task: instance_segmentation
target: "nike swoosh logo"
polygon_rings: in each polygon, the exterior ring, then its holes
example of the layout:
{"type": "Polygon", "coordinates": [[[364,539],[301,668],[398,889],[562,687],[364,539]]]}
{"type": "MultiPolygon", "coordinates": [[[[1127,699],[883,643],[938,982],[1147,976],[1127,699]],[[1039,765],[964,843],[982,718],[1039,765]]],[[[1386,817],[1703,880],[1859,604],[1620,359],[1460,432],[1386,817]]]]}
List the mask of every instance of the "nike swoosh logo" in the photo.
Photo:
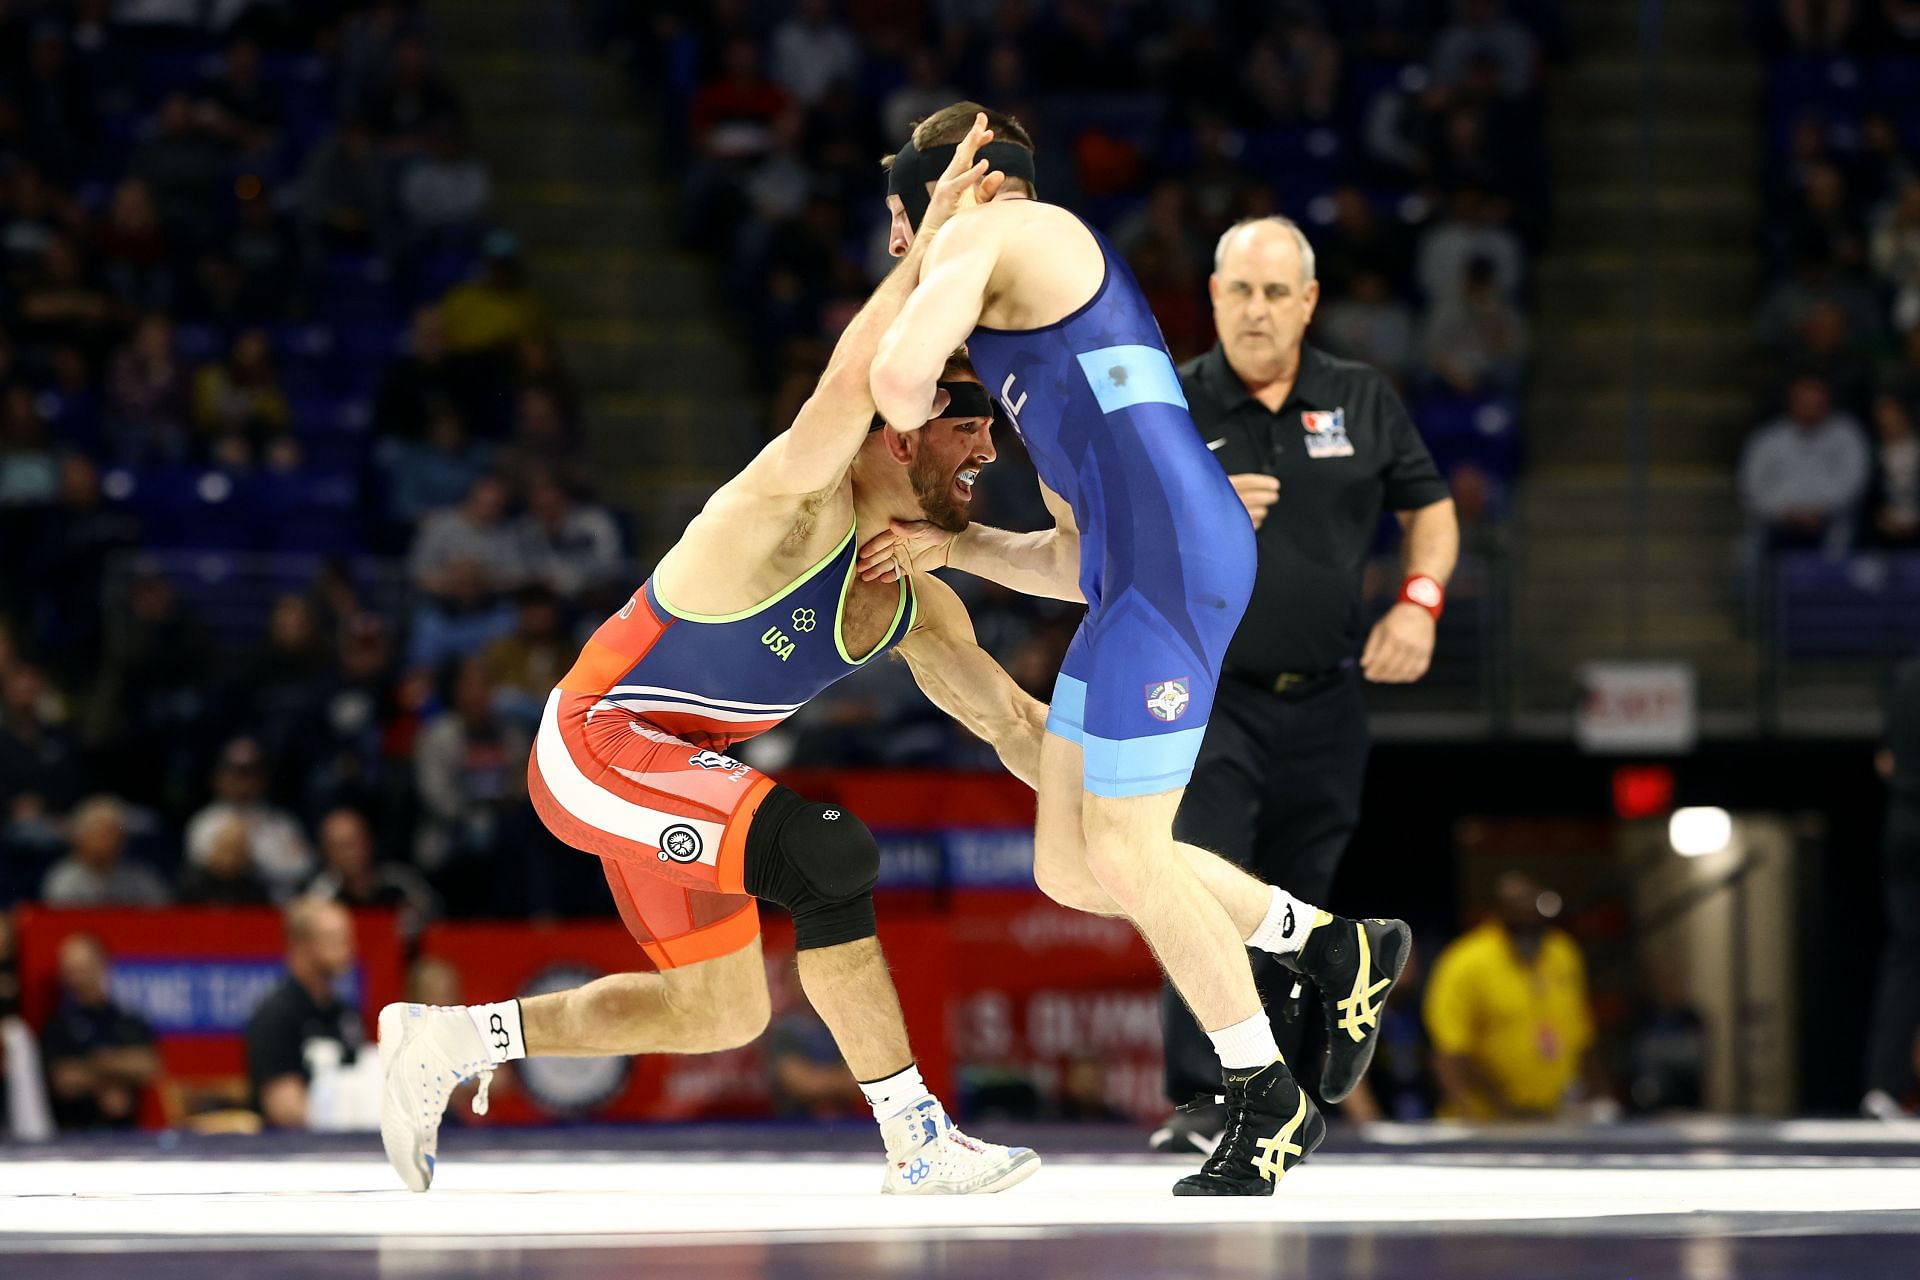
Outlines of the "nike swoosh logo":
{"type": "Polygon", "coordinates": [[[1206,447],[1211,451],[1216,451],[1227,443],[1226,437],[1221,439],[1208,442],[1206,447]]]}

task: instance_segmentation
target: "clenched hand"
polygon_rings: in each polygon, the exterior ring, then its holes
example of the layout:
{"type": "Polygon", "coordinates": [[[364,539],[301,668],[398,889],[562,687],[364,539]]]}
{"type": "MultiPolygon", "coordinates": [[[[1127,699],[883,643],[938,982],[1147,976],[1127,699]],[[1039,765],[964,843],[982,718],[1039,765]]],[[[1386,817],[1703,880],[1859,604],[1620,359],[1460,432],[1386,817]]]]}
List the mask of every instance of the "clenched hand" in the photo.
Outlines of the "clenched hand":
{"type": "Polygon", "coordinates": [[[1236,492],[1249,514],[1254,528],[1259,529],[1263,523],[1268,511],[1277,501],[1281,488],[1279,479],[1264,473],[1241,473],[1228,476],[1236,492]]]}
{"type": "Polygon", "coordinates": [[[1365,679],[1381,683],[1408,683],[1420,679],[1428,670],[1435,645],[1436,620],[1427,610],[1417,605],[1401,602],[1390,609],[1374,627],[1364,648],[1360,663],[1365,679]]]}

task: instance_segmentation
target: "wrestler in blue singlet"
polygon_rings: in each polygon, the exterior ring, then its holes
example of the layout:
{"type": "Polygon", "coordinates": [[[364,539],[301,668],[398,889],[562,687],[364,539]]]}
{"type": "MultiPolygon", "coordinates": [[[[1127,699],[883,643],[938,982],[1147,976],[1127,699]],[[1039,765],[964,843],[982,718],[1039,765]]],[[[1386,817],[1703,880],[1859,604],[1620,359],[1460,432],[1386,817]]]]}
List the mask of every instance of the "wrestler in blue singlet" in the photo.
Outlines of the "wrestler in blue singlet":
{"type": "Polygon", "coordinates": [[[1187,784],[1210,712],[1223,657],[1252,592],[1255,540],[1245,509],[1195,427],[1158,326],[1130,270],[1105,239],[1089,228],[1104,255],[1105,278],[1091,300],[1060,322],[1032,330],[975,329],[966,348],[983,382],[1002,402],[1044,482],[1071,505],[1081,530],[1080,584],[1090,609],[1069,649],[1052,700],[1047,729],[1083,747],[1086,790],[1106,797],[1154,794],[1187,784]]]}

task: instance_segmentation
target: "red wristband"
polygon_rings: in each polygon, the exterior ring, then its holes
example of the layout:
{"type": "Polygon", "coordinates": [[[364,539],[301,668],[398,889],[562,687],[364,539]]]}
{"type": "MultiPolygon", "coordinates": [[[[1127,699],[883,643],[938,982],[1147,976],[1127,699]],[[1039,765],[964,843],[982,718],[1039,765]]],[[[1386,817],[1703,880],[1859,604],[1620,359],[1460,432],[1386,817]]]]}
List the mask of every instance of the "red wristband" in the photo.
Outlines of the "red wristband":
{"type": "Polygon", "coordinates": [[[1437,579],[1427,575],[1410,575],[1403,581],[1395,603],[1409,603],[1428,611],[1437,622],[1444,612],[1445,589],[1437,579]]]}

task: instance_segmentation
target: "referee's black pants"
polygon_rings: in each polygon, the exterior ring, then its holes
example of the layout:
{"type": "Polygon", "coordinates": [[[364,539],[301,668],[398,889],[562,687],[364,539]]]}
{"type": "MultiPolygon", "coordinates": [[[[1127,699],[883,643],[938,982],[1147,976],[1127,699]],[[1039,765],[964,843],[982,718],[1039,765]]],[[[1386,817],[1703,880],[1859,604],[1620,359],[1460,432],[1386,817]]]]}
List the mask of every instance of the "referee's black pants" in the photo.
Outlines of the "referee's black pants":
{"type": "MultiPolygon", "coordinates": [[[[1370,740],[1360,672],[1348,668],[1296,694],[1283,695],[1224,675],[1195,768],[1175,823],[1176,838],[1217,853],[1316,907],[1327,904],[1337,867],[1357,823],[1370,740]]],[[[1316,1093],[1326,1040],[1316,991],[1304,984],[1300,1002],[1288,998],[1298,977],[1264,952],[1251,951],[1254,973],[1284,1057],[1304,1086],[1316,1093]]],[[[1168,1100],[1178,1104],[1221,1088],[1219,1063],[1211,1044],[1171,986],[1161,993],[1168,1100]]]]}
{"type": "Polygon", "coordinates": [[[1881,1089],[1903,1102],[1914,1087],[1916,1038],[1920,1036],[1920,808],[1897,804],[1889,807],[1886,832],[1884,903],[1887,925],[1869,1034],[1866,1089],[1881,1089]]]}

